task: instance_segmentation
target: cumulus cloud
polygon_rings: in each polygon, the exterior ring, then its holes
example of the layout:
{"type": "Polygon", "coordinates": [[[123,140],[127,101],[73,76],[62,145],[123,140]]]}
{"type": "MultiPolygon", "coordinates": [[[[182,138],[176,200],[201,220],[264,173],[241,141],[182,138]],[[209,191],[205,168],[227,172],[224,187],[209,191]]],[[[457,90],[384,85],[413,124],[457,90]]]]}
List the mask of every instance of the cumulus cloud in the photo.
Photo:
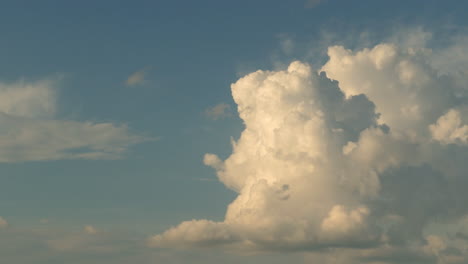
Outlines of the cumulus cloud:
{"type": "Polygon", "coordinates": [[[213,120],[216,120],[221,119],[227,117],[231,115],[230,109],[231,109],[230,105],[225,103],[220,103],[216,105],[205,110],[204,115],[205,113],[205,116],[213,120]]]}
{"type": "MultiPolygon", "coordinates": [[[[468,144],[468,128],[467,121],[462,122],[461,114],[459,110],[451,109],[445,114],[438,119],[436,124],[431,125],[430,128],[432,135],[434,139],[446,144],[453,143],[468,144]]],[[[468,116],[468,111],[463,114],[464,117],[468,116]]]]}
{"type": "Polygon", "coordinates": [[[128,146],[147,140],[149,138],[133,134],[126,124],[84,122],[56,119],[57,103],[57,80],[43,80],[34,82],[19,81],[15,83],[0,83],[0,141],[0,162],[14,162],[36,160],[83,159],[113,159],[120,158],[128,146]]]}
{"type": "Polygon", "coordinates": [[[155,247],[180,246],[184,246],[191,247],[195,245],[202,247],[205,246],[212,246],[231,242],[237,240],[236,236],[231,232],[226,224],[205,220],[193,220],[191,221],[186,221],[182,223],[177,227],[168,230],[161,235],[154,236],[149,242],[151,246],[155,247]]]}
{"type": "Polygon", "coordinates": [[[149,245],[157,247],[186,247],[219,246],[231,249],[256,250],[302,250],[311,251],[312,264],[323,258],[323,263],[453,263],[468,260],[463,234],[468,234],[465,226],[452,224],[468,216],[466,189],[468,185],[466,161],[468,157],[467,139],[466,100],[460,92],[460,78],[434,66],[434,53],[425,47],[409,47],[390,43],[384,43],[354,52],[341,46],[333,46],[328,49],[329,60],[317,71],[304,62],[294,61],[284,71],[256,71],[240,79],[231,86],[232,94],[245,128],[238,140],[233,142],[233,153],[224,161],[214,154],[205,154],[204,163],[214,168],[220,181],[239,196],[228,206],[224,221],[197,220],[187,221],[149,239],[149,245]],[[437,222],[442,227],[432,228],[437,222]],[[341,256],[330,260],[330,255],[341,256]]]}

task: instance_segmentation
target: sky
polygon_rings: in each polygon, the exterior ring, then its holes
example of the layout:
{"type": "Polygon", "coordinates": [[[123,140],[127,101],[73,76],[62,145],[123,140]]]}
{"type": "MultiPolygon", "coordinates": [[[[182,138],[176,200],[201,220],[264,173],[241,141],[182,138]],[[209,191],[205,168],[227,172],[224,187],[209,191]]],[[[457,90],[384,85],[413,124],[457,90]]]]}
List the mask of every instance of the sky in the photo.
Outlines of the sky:
{"type": "Polygon", "coordinates": [[[218,1],[142,0],[63,1],[2,0],[0,12],[0,262],[19,264],[71,263],[92,264],[277,263],[322,264],[460,264],[468,262],[468,164],[468,33],[467,2],[456,0],[357,0],[260,0],[218,1]]]}

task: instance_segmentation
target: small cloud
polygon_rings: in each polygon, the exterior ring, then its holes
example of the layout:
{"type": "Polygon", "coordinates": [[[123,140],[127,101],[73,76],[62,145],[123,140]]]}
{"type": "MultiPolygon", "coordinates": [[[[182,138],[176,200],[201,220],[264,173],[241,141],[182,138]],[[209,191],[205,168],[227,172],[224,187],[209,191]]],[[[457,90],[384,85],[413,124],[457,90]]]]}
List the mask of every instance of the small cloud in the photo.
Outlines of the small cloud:
{"type": "Polygon", "coordinates": [[[317,6],[322,3],[326,2],[328,0],[307,0],[305,4],[305,8],[313,8],[317,6]]]}
{"type": "Polygon", "coordinates": [[[231,115],[230,110],[231,108],[229,104],[224,103],[220,103],[213,107],[206,109],[204,113],[206,117],[211,118],[209,119],[216,120],[221,119],[227,117],[231,115]]]}
{"type": "Polygon", "coordinates": [[[8,223],[4,218],[0,217],[0,229],[6,228],[8,225],[8,223]]]}
{"type": "Polygon", "coordinates": [[[147,71],[150,69],[147,67],[145,68],[140,70],[133,73],[127,78],[126,83],[127,86],[136,86],[144,84],[147,80],[145,78],[146,73],[147,75],[147,71]]]}
{"type": "Polygon", "coordinates": [[[291,37],[286,34],[279,34],[278,37],[281,50],[284,54],[289,55],[293,53],[295,45],[294,41],[291,37]]]}
{"type": "Polygon", "coordinates": [[[38,221],[42,224],[48,224],[49,222],[49,220],[47,219],[41,219],[38,221]]]}
{"type": "Polygon", "coordinates": [[[96,228],[90,225],[86,225],[84,228],[84,232],[87,234],[93,235],[97,233],[98,232],[96,228]]]}

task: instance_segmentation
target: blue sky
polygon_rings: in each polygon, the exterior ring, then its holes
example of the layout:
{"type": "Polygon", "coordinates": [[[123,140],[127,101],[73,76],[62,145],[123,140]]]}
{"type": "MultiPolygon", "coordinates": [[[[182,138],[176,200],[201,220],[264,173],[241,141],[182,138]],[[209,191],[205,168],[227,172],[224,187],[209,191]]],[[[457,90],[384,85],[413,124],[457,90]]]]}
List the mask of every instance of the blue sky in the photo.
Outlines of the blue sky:
{"type": "MultiPolygon", "coordinates": [[[[205,153],[215,153],[223,161],[232,154],[231,139],[238,141],[247,121],[240,118],[231,93],[231,85],[245,75],[260,69],[274,71],[285,70],[293,60],[300,60],[318,70],[328,61],[327,47],[339,44],[354,51],[393,41],[399,45],[415,36],[424,39],[423,48],[435,50],[430,65],[440,72],[465,63],[464,43],[468,23],[465,12],[468,6],[464,1],[446,0],[412,1],[280,0],[222,1],[207,0],[195,1],[41,1],[3,0],[0,7],[0,95],[0,110],[5,117],[1,153],[0,215],[8,224],[3,237],[19,244],[17,253],[4,249],[11,263],[76,263],[99,263],[100,259],[146,263],[190,263],[190,254],[198,255],[200,263],[217,263],[222,258],[249,263],[316,262],[315,251],[288,254],[280,259],[269,254],[287,251],[279,246],[265,249],[268,254],[235,253],[219,253],[217,249],[208,248],[201,253],[190,246],[181,251],[147,248],[144,242],[147,237],[160,234],[186,220],[205,219],[224,224],[227,207],[241,193],[225,179],[218,180],[215,170],[204,164],[205,153]],[[44,249],[32,245],[38,257],[32,260],[20,259],[21,251],[31,250],[17,239],[23,233],[46,232],[33,238],[39,246],[55,237],[80,236],[87,225],[105,233],[104,241],[115,242],[107,234],[117,232],[116,237],[134,237],[142,242],[128,244],[129,256],[117,257],[110,253],[96,256],[81,248],[69,254],[57,255],[53,246],[44,249]],[[6,91],[24,90],[29,84],[32,96],[16,101],[6,91]],[[455,66],[443,59],[460,58],[455,66]],[[42,105],[52,106],[52,110],[43,110],[42,105]]],[[[438,117],[452,109],[461,115],[460,129],[448,139],[441,139],[435,131],[432,139],[447,144],[461,143],[453,151],[461,162],[467,155],[463,132],[465,97],[459,96],[457,102],[442,109],[438,117]]],[[[375,95],[362,92],[387,117],[374,125],[391,124],[398,130],[401,124],[385,114],[385,106],[375,95]]],[[[350,82],[330,65],[327,75],[345,85],[350,82]]],[[[175,242],[162,236],[159,241],[163,248],[179,248],[175,242]]],[[[456,173],[466,174],[466,167],[461,167],[456,173]]],[[[461,77],[449,83],[465,83],[461,77]]],[[[210,163],[219,173],[218,162],[210,163]]],[[[348,88],[339,86],[347,97],[348,88]]],[[[437,117],[425,125],[436,124],[437,117]]],[[[364,215],[366,210],[356,209],[364,215]]]]}

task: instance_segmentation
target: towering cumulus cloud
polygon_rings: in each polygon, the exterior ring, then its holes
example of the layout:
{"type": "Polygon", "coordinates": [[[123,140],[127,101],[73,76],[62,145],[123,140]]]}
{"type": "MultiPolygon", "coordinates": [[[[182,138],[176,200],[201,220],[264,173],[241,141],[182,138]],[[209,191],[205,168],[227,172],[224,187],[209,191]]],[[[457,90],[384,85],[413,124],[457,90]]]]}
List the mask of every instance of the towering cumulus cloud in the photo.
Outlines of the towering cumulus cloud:
{"type": "Polygon", "coordinates": [[[391,44],[381,44],[373,48],[354,52],[338,46],[328,48],[329,61],[317,72],[307,64],[295,61],[284,71],[257,71],[242,78],[232,85],[232,94],[245,127],[238,141],[233,143],[233,153],[224,161],[213,154],[205,154],[204,163],[214,168],[220,181],[239,195],[229,206],[223,223],[203,220],[186,221],[162,234],[151,237],[148,244],[157,247],[200,247],[219,246],[234,250],[271,251],[310,251],[310,257],[326,263],[328,254],[345,257],[334,257],[335,263],[466,263],[468,240],[468,196],[465,190],[468,185],[468,106],[461,92],[468,84],[460,81],[459,75],[441,74],[442,70],[433,67],[432,54],[428,49],[404,49],[391,44]]]}

